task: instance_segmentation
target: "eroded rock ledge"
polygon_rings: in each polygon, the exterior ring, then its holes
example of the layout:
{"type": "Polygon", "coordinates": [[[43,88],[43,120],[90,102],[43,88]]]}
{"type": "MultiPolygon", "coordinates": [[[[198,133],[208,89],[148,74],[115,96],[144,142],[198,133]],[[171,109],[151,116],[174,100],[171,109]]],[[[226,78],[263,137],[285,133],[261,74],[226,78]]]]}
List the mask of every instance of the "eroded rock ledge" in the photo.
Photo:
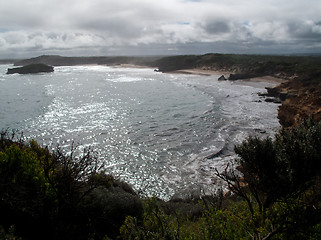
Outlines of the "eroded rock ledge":
{"type": "Polygon", "coordinates": [[[283,127],[289,127],[297,124],[304,119],[312,117],[316,121],[321,121],[321,83],[307,84],[303,82],[295,80],[293,80],[281,84],[274,88],[268,88],[268,95],[279,98],[282,102],[278,112],[278,116],[280,123],[283,127]]]}

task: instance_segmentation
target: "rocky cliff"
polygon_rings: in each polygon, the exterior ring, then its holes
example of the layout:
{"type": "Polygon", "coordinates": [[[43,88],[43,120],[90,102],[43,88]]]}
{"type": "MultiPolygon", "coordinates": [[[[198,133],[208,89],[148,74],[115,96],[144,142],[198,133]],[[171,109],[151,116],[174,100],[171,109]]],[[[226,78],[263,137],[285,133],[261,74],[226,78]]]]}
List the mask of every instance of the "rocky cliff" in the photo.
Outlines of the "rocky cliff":
{"type": "Polygon", "coordinates": [[[304,119],[312,117],[316,121],[321,121],[321,83],[307,84],[303,82],[297,80],[293,80],[282,84],[274,88],[268,90],[270,96],[278,97],[282,100],[282,104],[279,109],[278,116],[281,125],[285,127],[296,125],[304,119]]]}

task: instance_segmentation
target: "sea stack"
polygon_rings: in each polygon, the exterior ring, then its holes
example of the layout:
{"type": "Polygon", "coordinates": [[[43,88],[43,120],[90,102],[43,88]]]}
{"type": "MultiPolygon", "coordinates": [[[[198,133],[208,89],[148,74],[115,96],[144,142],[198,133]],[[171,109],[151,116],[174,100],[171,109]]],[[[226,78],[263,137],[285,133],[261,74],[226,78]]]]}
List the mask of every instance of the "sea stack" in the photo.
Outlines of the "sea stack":
{"type": "Polygon", "coordinates": [[[44,64],[32,64],[21,67],[13,68],[8,68],[7,73],[8,74],[12,74],[16,73],[23,74],[30,74],[41,73],[46,72],[46,73],[55,71],[53,70],[55,69],[51,66],[44,64]]]}
{"type": "Polygon", "coordinates": [[[227,80],[224,75],[220,76],[218,79],[219,81],[223,81],[227,80]]]}

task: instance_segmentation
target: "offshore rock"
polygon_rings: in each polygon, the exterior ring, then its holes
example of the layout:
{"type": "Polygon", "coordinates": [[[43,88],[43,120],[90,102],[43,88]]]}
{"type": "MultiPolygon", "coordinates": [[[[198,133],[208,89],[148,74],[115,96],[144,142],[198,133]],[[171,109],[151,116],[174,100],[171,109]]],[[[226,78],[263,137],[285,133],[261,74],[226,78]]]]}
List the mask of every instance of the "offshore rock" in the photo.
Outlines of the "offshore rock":
{"type": "Polygon", "coordinates": [[[22,67],[12,68],[8,68],[7,73],[8,74],[13,74],[17,73],[22,74],[32,74],[46,72],[53,72],[54,70],[55,69],[51,66],[44,64],[30,64],[22,67]]]}
{"type": "Polygon", "coordinates": [[[227,80],[224,75],[220,76],[218,79],[219,81],[223,81],[227,80]]]}

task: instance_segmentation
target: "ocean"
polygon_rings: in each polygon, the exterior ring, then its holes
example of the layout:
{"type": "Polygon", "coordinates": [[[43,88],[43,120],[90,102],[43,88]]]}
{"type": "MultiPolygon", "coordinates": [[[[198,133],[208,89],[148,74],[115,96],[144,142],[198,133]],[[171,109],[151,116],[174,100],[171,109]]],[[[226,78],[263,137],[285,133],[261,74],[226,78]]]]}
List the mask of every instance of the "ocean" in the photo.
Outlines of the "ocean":
{"type": "Polygon", "coordinates": [[[53,73],[25,75],[6,75],[6,70],[11,65],[0,65],[0,130],[13,129],[23,132],[26,139],[36,139],[40,145],[54,148],[58,145],[67,152],[73,143],[81,148],[91,147],[108,173],[131,184],[136,191],[145,196],[154,196],[164,199],[175,197],[186,197],[196,194],[211,194],[221,185],[215,174],[216,169],[221,171],[236,157],[233,150],[235,144],[239,144],[250,135],[271,136],[280,128],[277,118],[278,104],[265,102],[258,94],[266,92],[265,88],[272,85],[268,83],[248,83],[241,81],[218,81],[218,76],[207,76],[156,72],[148,68],[128,68],[91,65],[87,66],[72,66],[56,67],[53,73]]]}

